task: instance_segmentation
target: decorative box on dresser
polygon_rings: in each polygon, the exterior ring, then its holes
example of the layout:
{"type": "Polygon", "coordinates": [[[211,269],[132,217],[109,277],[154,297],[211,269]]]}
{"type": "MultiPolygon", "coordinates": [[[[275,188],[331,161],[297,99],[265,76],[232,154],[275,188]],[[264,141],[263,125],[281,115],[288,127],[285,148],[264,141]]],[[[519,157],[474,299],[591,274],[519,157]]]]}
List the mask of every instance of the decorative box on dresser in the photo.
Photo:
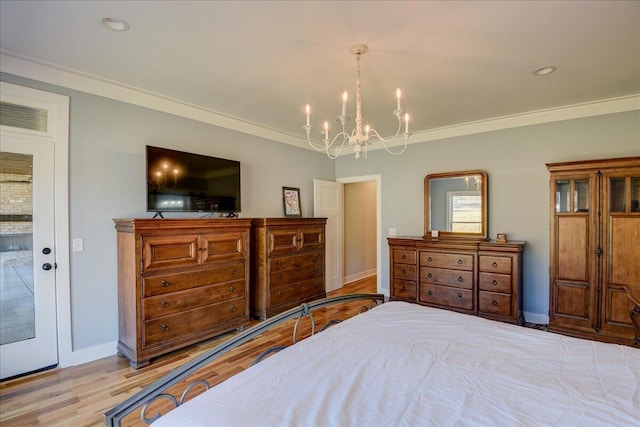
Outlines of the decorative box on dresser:
{"type": "Polygon", "coordinates": [[[191,344],[249,324],[249,257],[250,219],[115,219],[118,254],[118,306],[119,328],[118,354],[127,357],[134,368],[147,366],[152,358],[191,344]]]}
{"type": "Polygon", "coordinates": [[[640,295],[640,157],[623,158],[546,164],[550,172],[550,330],[569,335],[623,344],[632,344],[635,336],[630,314],[633,304],[625,289],[636,295],[640,295]]]}
{"type": "Polygon", "coordinates": [[[522,323],[522,255],[525,242],[516,241],[504,243],[458,239],[427,239],[420,237],[388,237],[391,264],[390,269],[391,275],[390,298],[394,300],[402,300],[466,313],[512,323],[522,323]]]}
{"type": "Polygon", "coordinates": [[[254,218],[252,222],[251,253],[252,260],[251,279],[251,315],[264,319],[306,302],[326,297],[325,284],[325,230],[326,218],[254,218]]]}

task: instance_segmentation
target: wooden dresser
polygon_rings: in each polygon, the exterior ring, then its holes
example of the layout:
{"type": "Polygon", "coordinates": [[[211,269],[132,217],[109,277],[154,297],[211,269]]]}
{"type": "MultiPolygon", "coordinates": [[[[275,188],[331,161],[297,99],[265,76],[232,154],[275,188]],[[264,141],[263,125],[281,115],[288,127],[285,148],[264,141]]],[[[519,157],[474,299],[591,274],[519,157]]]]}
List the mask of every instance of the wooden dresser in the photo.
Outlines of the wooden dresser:
{"type": "Polygon", "coordinates": [[[461,239],[430,240],[419,237],[388,238],[390,249],[391,274],[390,298],[458,311],[512,323],[522,323],[522,255],[525,242],[498,243],[487,241],[468,241],[461,239]]]}
{"type": "Polygon", "coordinates": [[[252,222],[251,247],[252,266],[251,273],[251,315],[264,319],[308,301],[325,297],[325,230],[326,218],[254,218],[252,222]]]}
{"type": "Polygon", "coordinates": [[[134,368],[147,366],[151,358],[205,339],[249,324],[249,255],[250,219],[116,219],[118,258],[118,305],[119,327],[118,355],[127,357],[134,368]]]}

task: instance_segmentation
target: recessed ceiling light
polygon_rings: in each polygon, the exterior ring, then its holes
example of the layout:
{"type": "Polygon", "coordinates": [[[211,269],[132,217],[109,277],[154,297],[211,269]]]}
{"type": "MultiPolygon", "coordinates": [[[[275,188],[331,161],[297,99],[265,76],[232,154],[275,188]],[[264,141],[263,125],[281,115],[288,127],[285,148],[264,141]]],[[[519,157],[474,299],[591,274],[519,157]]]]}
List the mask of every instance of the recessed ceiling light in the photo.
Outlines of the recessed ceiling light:
{"type": "Polygon", "coordinates": [[[545,66],[534,71],[532,75],[539,76],[544,76],[552,73],[557,70],[557,66],[545,66]]]}
{"type": "Polygon", "coordinates": [[[101,20],[102,24],[107,28],[114,31],[125,31],[129,29],[129,24],[121,18],[107,17],[101,20]]]}

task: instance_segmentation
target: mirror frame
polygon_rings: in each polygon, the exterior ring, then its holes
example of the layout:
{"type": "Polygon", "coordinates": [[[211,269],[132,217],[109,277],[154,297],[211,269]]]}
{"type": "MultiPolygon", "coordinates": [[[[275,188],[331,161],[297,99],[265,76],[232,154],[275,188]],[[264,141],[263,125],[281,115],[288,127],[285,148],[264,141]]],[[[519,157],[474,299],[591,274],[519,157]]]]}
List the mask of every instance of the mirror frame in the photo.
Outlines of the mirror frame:
{"type": "Polygon", "coordinates": [[[432,180],[447,178],[461,178],[467,176],[481,176],[481,182],[480,189],[482,201],[481,222],[481,233],[450,232],[439,230],[439,238],[460,238],[476,240],[488,240],[487,220],[488,204],[488,177],[486,172],[482,170],[471,170],[467,171],[459,171],[444,173],[429,174],[425,177],[424,184],[424,228],[425,230],[424,239],[437,239],[432,237],[430,227],[429,228],[431,214],[430,199],[430,184],[432,180]]]}

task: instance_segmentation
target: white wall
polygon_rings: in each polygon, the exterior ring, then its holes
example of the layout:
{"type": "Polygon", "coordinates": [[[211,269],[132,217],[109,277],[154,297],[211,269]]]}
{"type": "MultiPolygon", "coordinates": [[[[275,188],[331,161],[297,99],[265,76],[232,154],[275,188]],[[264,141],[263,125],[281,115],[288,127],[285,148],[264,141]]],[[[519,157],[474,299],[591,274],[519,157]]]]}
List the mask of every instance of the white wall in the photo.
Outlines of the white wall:
{"type": "Polygon", "coordinates": [[[376,208],[377,184],[375,181],[344,184],[344,222],[345,226],[344,237],[344,274],[346,282],[356,280],[368,275],[373,271],[375,275],[377,253],[376,238],[377,215],[376,208]]]}
{"type": "MultiPolygon", "coordinates": [[[[116,235],[112,218],[151,217],[146,208],[145,145],[153,145],[241,161],[242,178],[242,217],[283,217],[282,186],[300,187],[303,216],[311,216],[313,211],[313,178],[332,180],[334,176],[334,162],[322,154],[224,129],[195,121],[105,98],[8,75],[1,73],[0,80],[70,96],[70,238],[84,238],[84,252],[71,252],[72,339],[74,352],[117,341],[117,312],[116,235]]],[[[198,217],[202,214],[169,214],[165,217],[198,217]]]]}
{"type": "Polygon", "coordinates": [[[634,111],[523,127],[409,145],[402,156],[391,156],[383,150],[369,152],[367,160],[356,160],[351,156],[342,156],[336,160],[336,178],[376,174],[382,174],[382,281],[383,288],[389,289],[389,256],[386,234],[389,227],[397,228],[397,235],[422,236],[424,231],[423,183],[425,175],[441,172],[482,169],[488,172],[488,230],[491,238],[495,238],[496,233],[507,233],[510,239],[527,241],[524,254],[524,311],[538,319],[548,316],[549,266],[549,177],[545,163],[576,160],[640,155],[640,112],[634,111]]]}

